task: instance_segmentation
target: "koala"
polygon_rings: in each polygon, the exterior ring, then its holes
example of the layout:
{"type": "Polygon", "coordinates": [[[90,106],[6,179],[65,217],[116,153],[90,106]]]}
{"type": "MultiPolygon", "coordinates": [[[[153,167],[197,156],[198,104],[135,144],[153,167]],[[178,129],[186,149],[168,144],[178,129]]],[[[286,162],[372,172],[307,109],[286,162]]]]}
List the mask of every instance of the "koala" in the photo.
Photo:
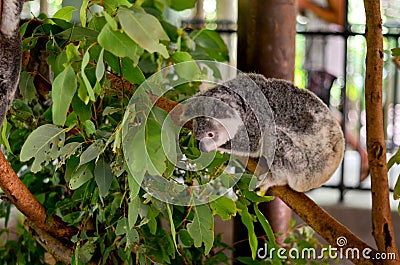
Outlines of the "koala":
{"type": "Polygon", "coordinates": [[[2,124],[6,114],[13,100],[18,85],[21,67],[22,49],[22,44],[20,34],[20,29],[19,25],[20,21],[20,16],[24,1],[22,0],[6,0],[2,2],[0,33],[0,126],[2,124]]]}
{"type": "Polygon", "coordinates": [[[195,137],[199,142],[199,149],[203,152],[218,150],[240,156],[260,157],[268,162],[268,171],[259,177],[261,189],[265,190],[272,186],[283,185],[288,185],[293,189],[301,193],[320,186],[328,180],[340,164],[344,153],[344,141],[342,129],[326,105],[315,95],[311,92],[297,88],[290,82],[278,79],[268,78],[258,74],[240,74],[236,78],[196,95],[193,101],[189,103],[183,113],[183,117],[193,118],[193,129],[195,137]]]}

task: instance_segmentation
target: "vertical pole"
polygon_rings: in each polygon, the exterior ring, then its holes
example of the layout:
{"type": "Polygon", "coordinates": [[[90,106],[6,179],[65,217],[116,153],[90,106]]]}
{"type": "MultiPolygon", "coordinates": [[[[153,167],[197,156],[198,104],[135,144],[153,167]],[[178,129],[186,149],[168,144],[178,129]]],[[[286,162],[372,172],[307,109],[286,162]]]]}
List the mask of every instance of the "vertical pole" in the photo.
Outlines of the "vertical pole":
{"type": "Polygon", "coordinates": [[[42,14],[46,14],[47,16],[48,12],[48,4],[47,0],[40,0],[40,13],[42,14]]]}
{"type": "Polygon", "coordinates": [[[271,0],[267,1],[259,0],[239,0],[238,29],[238,67],[241,71],[248,72],[256,72],[269,77],[279,78],[293,81],[294,77],[295,60],[296,14],[297,16],[296,0],[271,0]]]}
{"type": "MultiPolygon", "coordinates": [[[[296,0],[239,0],[238,25],[238,69],[244,72],[255,72],[270,77],[285,79],[290,81],[294,80],[295,57],[296,17],[297,13],[296,0]]],[[[261,210],[269,220],[273,229],[276,234],[283,234],[283,236],[277,239],[279,243],[283,243],[282,241],[288,231],[291,215],[291,211],[289,207],[276,197],[272,203],[260,205],[261,210]]],[[[243,240],[247,234],[244,229],[240,221],[235,221],[235,242],[243,240]]],[[[243,255],[246,250],[244,245],[240,246],[238,244],[235,256],[243,255]]]]}

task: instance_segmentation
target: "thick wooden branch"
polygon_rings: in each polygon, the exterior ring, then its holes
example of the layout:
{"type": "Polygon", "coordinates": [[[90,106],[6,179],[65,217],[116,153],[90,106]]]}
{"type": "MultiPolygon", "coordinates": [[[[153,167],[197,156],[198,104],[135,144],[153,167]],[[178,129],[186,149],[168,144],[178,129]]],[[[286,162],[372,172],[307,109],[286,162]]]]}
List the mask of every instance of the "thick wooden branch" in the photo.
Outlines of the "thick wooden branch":
{"type": "Polygon", "coordinates": [[[57,216],[51,217],[47,216],[44,206],[40,204],[19,178],[6,159],[3,153],[0,150],[0,187],[5,193],[10,200],[17,208],[20,211],[38,227],[59,239],[69,240],[77,232],[76,228],[68,226],[59,218],[57,216]]]}
{"type": "MultiPolygon", "coordinates": [[[[271,187],[272,192],[283,201],[301,218],[309,225],[333,247],[337,246],[337,239],[344,236],[347,240],[347,244],[342,247],[344,254],[347,249],[358,249],[361,254],[364,249],[370,249],[371,253],[367,253],[372,257],[376,253],[375,249],[364,242],[350,231],[349,229],[339,222],[320,207],[306,195],[303,193],[296,192],[287,186],[271,187]]],[[[170,112],[177,104],[176,102],[163,98],[159,98],[156,102],[156,97],[151,96],[152,100],[155,101],[155,106],[156,106],[170,112]]],[[[352,261],[358,264],[380,264],[364,258],[360,253],[359,258],[352,259],[352,261]]],[[[251,172],[255,172],[258,162],[255,158],[250,158],[248,161],[247,167],[251,172]]],[[[173,121],[176,117],[171,117],[173,121]]]]}
{"type": "Polygon", "coordinates": [[[71,248],[45,231],[39,228],[38,226],[28,219],[24,223],[24,227],[35,240],[48,252],[57,260],[65,264],[70,264],[72,259],[73,251],[71,248]]]}
{"type": "MultiPolygon", "coordinates": [[[[368,157],[371,177],[372,195],[372,212],[373,234],[379,251],[385,253],[395,253],[398,259],[398,252],[396,246],[391,216],[391,212],[389,202],[389,193],[384,132],[382,101],[382,83],[383,61],[384,54],[383,49],[382,22],[380,10],[380,1],[372,0],[364,0],[367,27],[366,28],[367,55],[366,60],[365,94],[366,104],[367,138],[367,143],[368,157]]],[[[394,261],[387,261],[387,264],[399,264],[399,260],[394,261]]]]}

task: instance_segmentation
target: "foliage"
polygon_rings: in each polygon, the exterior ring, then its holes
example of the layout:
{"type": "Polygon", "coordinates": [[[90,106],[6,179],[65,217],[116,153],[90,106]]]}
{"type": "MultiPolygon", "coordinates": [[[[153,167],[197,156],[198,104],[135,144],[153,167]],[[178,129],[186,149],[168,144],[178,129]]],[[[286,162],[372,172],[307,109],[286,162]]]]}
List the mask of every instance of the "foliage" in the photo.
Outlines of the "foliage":
{"type": "MultiPolygon", "coordinates": [[[[39,42],[46,48],[47,60],[54,76],[51,91],[45,91],[36,78],[38,72],[26,70],[21,73],[20,96],[14,102],[1,131],[1,141],[7,149],[8,159],[27,187],[46,208],[49,215],[56,215],[69,225],[77,227],[79,231],[71,240],[74,248],[73,264],[85,264],[92,260],[100,264],[228,264],[228,259],[223,250],[232,248],[223,243],[220,236],[214,236],[214,216],[219,215],[224,221],[238,214],[248,230],[253,259],[258,247],[253,222],[260,222],[272,244],[276,244],[268,223],[255,205],[272,198],[263,197],[248,189],[250,178],[242,178],[233,188],[234,196],[222,196],[208,204],[191,206],[171,205],[159,200],[141,186],[144,176],[160,171],[165,178],[180,179],[188,186],[198,183],[205,183],[218,177],[227,182],[231,182],[229,174],[221,174],[229,159],[227,154],[217,154],[208,167],[198,171],[178,170],[159,149],[163,122],[166,118],[166,112],[154,107],[146,123],[140,123],[142,112],[129,103],[137,88],[152,74],[169,65],[198,59],[228,61],[228,51],[221,38],[216,32],[204,29],[188,33],[168,23],[162,16],[166,4],[177,10],[193,7],[194,1],[167,1],[155,0],[137,1],[132,4],[128,0],[110,1],[93,1],[83,0],[81,10],[66,7],[57,12],[53,18],[33,19],[20,27],[24,38],[24,51],[33,54],[39,42]],[[123,144],[124,114],[127,106],[134,117],[125,117],[125,122],[138,123],[133,128],[135,135],[123,144]],[[89,7],[95,3],[101,5],[105,12],[91,15],[89,7]],[[79,12],[81,25],[70,23],[73,12],[79,12]],[[142,154],[150,149],[148,158],[142,154]],[[136,135],[142,136],[143,142],[136,135]]],[[[0,250],[0,255],[5,264],[40,264],[44,262],[44,250],[35,243],[25,231],[21,230],[18,242],[7,242],[0,250]]],[[[180,147],[185,157],[194,158],[199,157],[196,141],[189,130],[181,129],[179,136],[180,147]]],[[[190,82],[181,85],[164,95],[179,102],[197,92],[200,82],[190,82]]],[[[176,69],[180,78],[186,79],[205,73],[194,65],[176,69]]],[[[148,95],[139,93],[138,99],[144,104],[150,102],[148,95]]],[[[219,75],[217,68],[212,70],[214,75],[219,75]]]]}

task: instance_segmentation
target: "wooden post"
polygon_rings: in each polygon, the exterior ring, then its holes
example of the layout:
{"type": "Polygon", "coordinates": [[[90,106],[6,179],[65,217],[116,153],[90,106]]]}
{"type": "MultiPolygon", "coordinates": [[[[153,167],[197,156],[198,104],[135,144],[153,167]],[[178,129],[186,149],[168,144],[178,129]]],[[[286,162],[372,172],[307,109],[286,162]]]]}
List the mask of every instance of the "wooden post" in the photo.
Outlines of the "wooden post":
{"type": "MultiPolygon", "coordinates": [[[[294,79],[296,22],[297,9],[295,0],[239,0],[238,25],[238,69],[244,72],[255,72],[270,77],[285,79],[291,81],[294,79]]],[[[291,210],[279,198],[275,198],[275,200],[271,203],[260,205],[261,210],[268,218],[275,233],[283,233],[284,236],[278,238],[278,243],[282,243],[289,226],[291,215],[291,210]]],[[[235,242],[243,240],[247,233],[238,219],[234,226],[235,242]]],[[[248,247],[238,244],[235,256],[246,255],[248,247]]]]}

